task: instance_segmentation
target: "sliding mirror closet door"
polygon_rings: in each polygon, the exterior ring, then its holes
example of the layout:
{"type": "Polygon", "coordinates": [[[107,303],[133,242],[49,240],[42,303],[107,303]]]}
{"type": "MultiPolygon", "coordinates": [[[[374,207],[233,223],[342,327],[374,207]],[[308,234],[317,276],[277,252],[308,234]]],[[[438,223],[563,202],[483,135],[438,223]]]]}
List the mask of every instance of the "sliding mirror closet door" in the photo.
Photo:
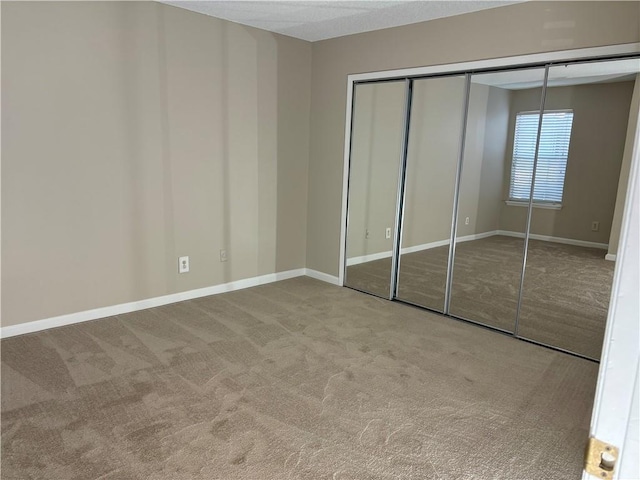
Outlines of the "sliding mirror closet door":
{"type": "MultiPolygon", "coordinates": [[[[518,336],[596,359],[600,357],[607,316],[614,266],[614,257],[617,246],[638,110],[640,59],[550,66],[546,92],[539,150],[536,165],[527,257],[518,327],[518,336]]],[[[522,115],[537,116],[537,94],[526,90],[519,90],[512,95],[516,123],[526,122],[522,115]]],[[[527,209],[517,206],[507,206],[508,216],[522,219],[527,209]]],[[[525,195],[517,201],[527,203],[530,195],[525,195]]],[[[526,168],[516,164],[515,169],[526,168]]]]}
{"type": "Polygon", "coordinates": [[[465,99],[465,76],[420,79],[413,82],[412,97],[408,143],[401,244],[397,292],[396,297],[401,300],[442,312],[445,304],[445,292],[450,244],[455,186],[465,99]]]}
{"type": "Polygon", "coordinates": [[[390,299],[393,243],[397,220],[396,216],[400,167],[405,126],[406,82],[404,81],[362,84],[355,85],[354,92],[348,196],[348,216],[346,252],[345,286],[390,299]]]}
{"type": "Polygon", "coordinates": [[[515,330],[524,257],[524,240],[526,225],[526,208],[521,209],[524,214],[513,218],[505,218],[505,209],[509,208],[509,185],[513,184],[525,191],[531,187],[532,168],[520,170],[516,175],[509,175],[513,156],[531,155],[531,149],[535,149],[537,129],[534,121],[531,132],[521,138],[521,143],[513,144],[514,118],[517,108],[512,99],[522,89],[527,89],[533,102],[537,101],[540,108],[544,78],[544,68],[536,68],[471,75],[471,79],[456,223],[456,237],[450,294],[449,311],[451,315],[510,332],[515,330]]]}

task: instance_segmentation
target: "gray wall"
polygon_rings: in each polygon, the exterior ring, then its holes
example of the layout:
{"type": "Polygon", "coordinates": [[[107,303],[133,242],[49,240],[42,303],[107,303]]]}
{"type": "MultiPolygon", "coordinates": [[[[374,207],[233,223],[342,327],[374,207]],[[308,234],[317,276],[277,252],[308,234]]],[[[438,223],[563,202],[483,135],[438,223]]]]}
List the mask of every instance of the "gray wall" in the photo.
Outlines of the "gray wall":
{"type": "Polygon", "coordinates": [[[163,295],[305,266],[307,183],[309,139],[311,44],[153,2],[2,2],[2,322],[3,326],[163,295]],[[191,273],[177,275],[177,257],[190,255],[191,273]],[[219,263],[219,249],[228,250],[229,262],[219,263]]]}
{"type": "MultiPolygon", "coordinates": [[[[634,82],[626,82],[582,85],[566,87],[554,87],[547,90],[545,110],[570,109],[575,111],[565,180],[562,208],[558,210],[534,208],[530,232],[537,234],[606,244],[609,240],[629,117],[629,112],[634,82]],[[600,222],[599,232],[591,231],[592,220],[600,222]]],[[[518,112],[538,110],[540,103],[540,89],[513,91],[511,116],[505,173],[504,198],[508,195],[515,117],[518,112]]],[[[521,232],[526,218],[527,208],[503,204],[500,220],[500,229],[521,232]]]]}
{"type": "Polygon", "coordinates": [[[307,240],[307,267],[338,276],[339,261],[346,83],[348,74],[418,66],[431,65],[552,51],[636,42],[640,41],[639,23],[640,5],[636,2],[529,2],[416,24],[322,41],[313,44],[311,138],[309,173],[308,231],[307,240]]]}
{"type": "Polygon", "coordinates": [[[469,110],[460,190],[457,233],[459,237],[496,231],[499,227],[499,216],[503,200],[502,193],[503,177],[511,97],[511,91],[472,83],[470,93],[469,110]],[[468,216],[469,224],[464,223],[468,216]]]}
{"type": "Polygon", "coordinates": [[[417,80],[414,83],[407,165],[407,173],[403,231],[403,248],[412,247],[438,241],[447,240],[450,236],[455,177],[458,158],[464,96],[464,77],[417,80]]]}
{"type": "Polygon", "coordinates": [[[351,173],[349,189],[349,229],[347,241],[347,258],[353,258],[392,250],[392,238],[386,240],[385,229],[394,226],[395,219],[399,164],[404,125],[405,87],[404,81],[391,83],[358,85],[356,89],[351,152],[351,173]]]}

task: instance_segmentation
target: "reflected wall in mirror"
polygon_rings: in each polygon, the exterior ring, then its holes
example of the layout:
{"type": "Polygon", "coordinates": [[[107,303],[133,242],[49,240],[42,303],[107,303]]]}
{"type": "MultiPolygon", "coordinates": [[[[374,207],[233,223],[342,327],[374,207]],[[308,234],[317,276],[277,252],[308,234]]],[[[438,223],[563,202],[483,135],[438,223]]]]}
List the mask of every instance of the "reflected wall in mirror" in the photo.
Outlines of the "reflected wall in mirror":
{"type": "MultiPolygon", "coordinates": [[[[449,314],[511,332],[515,330],[524,253],[524,235],[526,228],[526,218],[519,218],[507,227],[501,219],[508,193],[506,187],[513,152],[509,137],[513,127],[514,97],[521,88],[531,87],[531,98],[540,105],[544,72],[541,68],[472,75],[471,80],[462,172],[460,181],[455,253],[452,275],[449,314]]],[[[515,179],[523,189],[531,188],[531,173],[524,174],[515,179]]],[[[533,136],[525,139],[535,147],[536,123],[533,136]]]]}
{"type": "Polygon", "coordinates": [[[348,223],[346,245],[346,256],[345,285],[378,296],[390,298],[393,241],[396,219],[398,178],[405,121],[406,85],[404,81],[362,84],[356,85],[354,91],[348,198],[348,223]]]}
{"type": "Polygon", "coordinates": [[[465,76],[457,76],[415,80],[413,86],[407,156],[405,191],[402,226],[402,240],[397,293],[399,299],[438,311],[444,311],[445,294],[455,186],[465,97],[465,76]]]}
{"type": "MultiPolygon", "coordinates": [[[[616,252],[638,112],[640,84],[637,80],[640,60],[586,63],[550,67],[535,179],[534,199],[518,329],[519,336],[596,359],[600,356],[607,316],[614,266],[612,259],[616,252]]],[[[514,113],[539,110],[537,92],[522,90],[515,93],[512,100],[514,113]]],[[[528,202],[528,196],[518,199],[504,209],[501,220],[505,228],[521,224],[528,210],[519,206],[519,201],[528,202]]]]}

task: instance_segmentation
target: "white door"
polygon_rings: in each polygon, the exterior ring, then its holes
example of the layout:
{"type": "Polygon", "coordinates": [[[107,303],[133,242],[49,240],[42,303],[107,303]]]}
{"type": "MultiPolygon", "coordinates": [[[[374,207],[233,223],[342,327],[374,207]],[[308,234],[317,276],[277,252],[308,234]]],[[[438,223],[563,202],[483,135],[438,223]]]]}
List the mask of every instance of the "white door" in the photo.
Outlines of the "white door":
{"type": "MultiPolygon", "coordinates": [[[[613,479],[640,480],[640,416],[639,412],[640,394],[639,376],[640,372],[640,188],[640,122],[636,127],[634,148],[628,186],[626,206],[624,211],[607,327],[604,342],[590,431],[591,436],[620,448],[620,455],[613,473],[613,479]]],[[[603,479],[584,472],[583,480],[603,479]]]]}

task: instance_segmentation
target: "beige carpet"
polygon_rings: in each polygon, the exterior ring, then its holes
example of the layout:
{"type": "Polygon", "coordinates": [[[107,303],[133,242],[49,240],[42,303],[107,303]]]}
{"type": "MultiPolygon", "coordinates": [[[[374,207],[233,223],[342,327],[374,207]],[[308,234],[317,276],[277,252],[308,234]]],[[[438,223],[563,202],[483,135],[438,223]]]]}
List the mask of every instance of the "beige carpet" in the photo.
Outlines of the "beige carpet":
{"type": "MultiPolygon", "coordinates": [[[[606,321],[613,275],[614,263],[605,260],[603,250],[533,240],[529,242],[528,261],[519,330],[520,336],[571,351],[595,359],[599,359],[606,321]]],[[[459,243],[456,248],[450,314],[509,331],[514,331],[522,264],[523,239],[503,236],[495,236],[479,240],[459,243]]],[[[448,247],[440,247],[401,256],[398,298],[439,311],[443,311],[448,247]]],[[[388,280],[390,273],[390,258],[348,267],[347,282],[355,288],[388,297],[388,280]]]]}
{"type": "Polygon", "coordinates": [[[520,341],[479,327],[304,277],[236,292],[2,340],[2,479],[11,479],[335,479],[579,479],[597,373],[597,364],[520,341]]]}

